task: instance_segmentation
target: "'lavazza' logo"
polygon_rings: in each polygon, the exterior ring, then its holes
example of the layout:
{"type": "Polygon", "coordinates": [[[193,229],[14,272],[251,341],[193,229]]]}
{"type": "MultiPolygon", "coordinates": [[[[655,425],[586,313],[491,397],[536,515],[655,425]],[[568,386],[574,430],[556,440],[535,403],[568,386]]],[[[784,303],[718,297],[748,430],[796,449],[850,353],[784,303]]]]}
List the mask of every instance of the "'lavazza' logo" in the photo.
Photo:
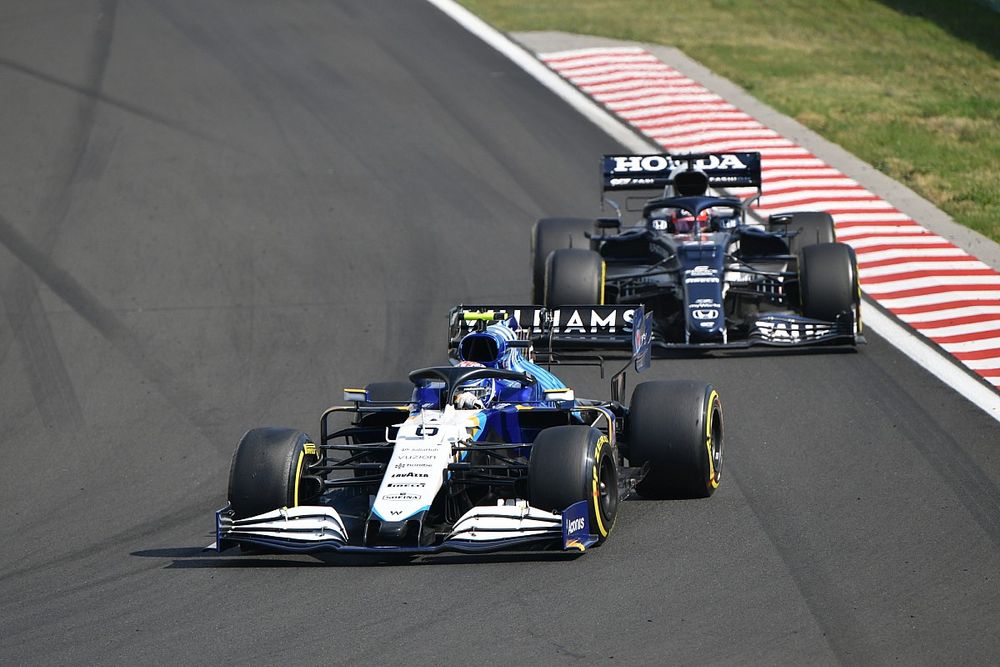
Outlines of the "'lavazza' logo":
{"type": "MultiPolygon", "coordinates": [[[[687,160],[675,162],[669,155],[635,155],[633,156],[616,156],[612,158],[615,164],[613,173],[630,172],[657,172],[687,166],[687,160]]],[[[691,166],[696,169],[744,169],[748,167],[734,154],[713,154],[694,161],[691,166]]]]}

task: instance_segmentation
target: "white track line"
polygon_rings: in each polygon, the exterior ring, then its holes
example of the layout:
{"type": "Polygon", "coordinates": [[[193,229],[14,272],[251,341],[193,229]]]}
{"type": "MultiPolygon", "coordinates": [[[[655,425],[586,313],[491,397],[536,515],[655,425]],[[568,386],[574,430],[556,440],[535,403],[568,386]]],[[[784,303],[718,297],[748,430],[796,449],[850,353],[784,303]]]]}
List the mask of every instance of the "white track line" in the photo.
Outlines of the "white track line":
{"type": "MultiPolygon", "coordinates": [[[[621,144],[625,149],[638,153],[654,153],[662,151],[659,147],[641,138],[587,96],[507,37],[452,0],[426,0],[476,36],[508,58],[621,144]]],[[[862,311],[865,324],[922,367],[956,390],[960,394],[1000,422],[1000,394],[971,376],[950,357],[946,356],[876,308],[864,301],[862,311]]],[[[608,50],[598,50],[596,61],[608,50]]],[[[823,163],[816,160],[817,166],[828,167],[823,163]]],[[[619,52],[639,53],[633,49],[619,52]]],[[[798,164],[787,164],[792,168],[798,164]]]]}

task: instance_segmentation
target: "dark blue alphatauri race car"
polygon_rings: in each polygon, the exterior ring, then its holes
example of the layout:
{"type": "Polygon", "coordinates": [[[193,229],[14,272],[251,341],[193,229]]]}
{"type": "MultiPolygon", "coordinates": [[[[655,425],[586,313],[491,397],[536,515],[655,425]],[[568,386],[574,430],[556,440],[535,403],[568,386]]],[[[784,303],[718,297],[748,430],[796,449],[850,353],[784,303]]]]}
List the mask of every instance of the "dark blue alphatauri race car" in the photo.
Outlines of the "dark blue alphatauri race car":
{"type": "Polygon", "coordinates": [[[765,222],[748,221],[748,208],[761,194],[761,158],[759,153],[722,153],[689,155],[606,155],[602,162],[603,192],[648,191],[642,198],[628,197],[625,208],[636,199],[642,202],[641,217],[633,226],[622,227],[621,206],[605,198],[618,212],[618,217],[597,219],[551,218],[539,220],[532,230],[533,302],[551,307],[589,303],[642,305],[654,314],[654,345],[658,347],[701,348],[743,347],[755,344],[780,346],[863,343],[858,274],[853,248],[836,242],[831,215],[820,212],[797,212],[773,215],[765,222]],[[709,195],[709,188],[757,188],[757,195],[746,200],[709,195]]]}
{"type": "Polygon", "coordinates": [[[460,307],[452,311],[450,333],[451,364],[412,371],[409,383],[376,383],[344,392],[348,406],[328,408],[321,416],[318,441],[294,429],[258,428],[246,433],[236,449],[229,477],[228,504],[216,513],[217,550],[238,546],[289,552],[325,551],[420,554],[447,551],[479,552],[511,548],[582,550],[606,540],[615,523],[619,502],[635,491],[652,498],[707,497],[718,487],[722,465],[723,421],[719,396],[710,385],[694,381],[646,382],[635,387],[628,405],[623,404],[625,368],[613,378],[611,400],[582,399],[535,360],[534,348],[626,347],[625,358],[640,371],[649,364],[651,319],[639,308],[613,306],[550,311],[536,306],[496,308],[460,307]]]}

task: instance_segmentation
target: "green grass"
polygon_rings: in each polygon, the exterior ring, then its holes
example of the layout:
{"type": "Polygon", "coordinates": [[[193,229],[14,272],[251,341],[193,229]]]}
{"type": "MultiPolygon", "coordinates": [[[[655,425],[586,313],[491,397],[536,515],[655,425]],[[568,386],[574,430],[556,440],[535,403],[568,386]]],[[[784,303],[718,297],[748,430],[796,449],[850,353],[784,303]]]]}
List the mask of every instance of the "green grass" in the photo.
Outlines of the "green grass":
{"type": "Polygon", "coordinates": [[[687,0],[461,0],[463,4],[497,27],[506,31],[555,30],[676,46],[695,59],[929,199],[961,223],[1000,241],[1000,14],[967,0],[687,0]]]}

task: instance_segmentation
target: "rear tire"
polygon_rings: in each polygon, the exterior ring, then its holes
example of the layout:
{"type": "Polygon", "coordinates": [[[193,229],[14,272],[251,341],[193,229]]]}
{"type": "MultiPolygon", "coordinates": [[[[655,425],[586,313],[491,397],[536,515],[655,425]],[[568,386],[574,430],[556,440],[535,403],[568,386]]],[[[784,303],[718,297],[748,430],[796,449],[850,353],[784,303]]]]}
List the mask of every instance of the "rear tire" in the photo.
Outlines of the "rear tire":
{"type": "Polygon", "coordinates": [[[590,241],[584,234],[593,230],[594,224],[593,220],[578,218],[545,218],[537,221],[532,229],[531,238],[532,273],[532,299],[534,304],[543,304],[544,300],[545,270],[546,260],[550,253],[561,248],[590,249],[590,241]]]}
{"type": "Polygon", "coordinates": [[[831,243],[835,242],[835,228],[833,219],[830,213],[807,211],[803,212],[782,213],[771,216],[769,224],[773,229],[776,225],[773,221],[777,219],[788,220],[787,224],[783,222],[779,226],[786,228],[788,232],[799,232],[788,239],[789,254],[798,256],[803,248],[813,245],[831,243]]]}
{"type": "Polygon", "coordinates": [[[853,310],[858,302],[858,274],[855,254],[853,248],[843,243],[826,243],[803,248],[799,261],[799,288],[803,315],[810,318],[826,321],[834,321],[841,312],[853,310]]]}
{"type": "Polygon", "coordinates": [[[306,433],[292,429],[268,427],[253,429],[245,434],[238,445],[231,466],[228,493],[229,503],[236,519],[247,518],[277,509],[305,504],[319,495],[321,488],[318,478],[305,478],[308,466],[317,461],[316,448],[306,433]]]}
{"type": "Polygon", "coordinates": [[[631,466],[651,465],[649,471],[636,488],[646,498],[703,498],[712,495],[720,483],[723,451],[723,424],[721,403],[718,394],[710,384],[694,381],[653,381],[638,384],[632,394],[628,418],[628,459],[631,466]]]}
{"type": "Polygon", "coordinates": [[[560,249],[551,253],[546,261],[545,274],[545,294],[544,305],[549,308],[567,305],[590,304],[603,304],[605,266],[600,254],[591,250],[575,249],[560,249]]]}
{"type": "Polygon", "coordinates": [[[615,523],[619,501],[617,456],[607,437],[599,430],[586,426],[569,425],[553,427],[543,430],[534,441],[529,461],[528,488],[530,506],[547,511],[561,512],[580,500],[588,501],[590,530],[601,541],[607,538],[615,523]]]}

